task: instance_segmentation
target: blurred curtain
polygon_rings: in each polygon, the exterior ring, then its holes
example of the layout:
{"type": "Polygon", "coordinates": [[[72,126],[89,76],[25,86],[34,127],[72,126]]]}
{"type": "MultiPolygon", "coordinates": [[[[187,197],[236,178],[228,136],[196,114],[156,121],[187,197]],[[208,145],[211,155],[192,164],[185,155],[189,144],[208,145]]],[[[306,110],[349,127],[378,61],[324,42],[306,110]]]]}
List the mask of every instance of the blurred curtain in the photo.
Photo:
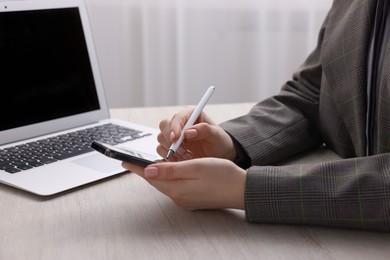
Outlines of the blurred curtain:
{"type": "Polygon", "coordinates": [[[89,12],[102,73],[109,101],[110,107],[126,107],[195,104],[209,85],[215,85],[217,89],[210,103],[247,102],[258,101],[277,93],[283,83],[291,78],[291,74],[303,61],[316,45],[318,31],[332,2],[332,0],[153,0],[86,0],[89,12]]]}

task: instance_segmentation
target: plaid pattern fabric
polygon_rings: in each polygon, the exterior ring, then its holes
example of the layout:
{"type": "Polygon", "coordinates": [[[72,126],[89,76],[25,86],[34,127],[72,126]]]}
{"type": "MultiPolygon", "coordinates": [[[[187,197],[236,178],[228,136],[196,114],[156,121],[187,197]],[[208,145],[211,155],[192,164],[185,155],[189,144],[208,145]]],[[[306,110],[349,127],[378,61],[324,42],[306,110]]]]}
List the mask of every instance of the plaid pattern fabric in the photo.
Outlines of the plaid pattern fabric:
{"type": "Polygon", "coordinates": [[[378,135],[379,153],[386,153],[390,152],[390,124],[389,120],[390,112],[390,56],[390,44],[387,45],[385,60],[384,61],[383,70],[380,75],[380,82],[379,97],[378,120],[379,127],[378,128],[378,135]]]}
{"type": "Polygon", "coordinates": [[[378,135],[381,155],[366,157],[366,140],[365,133],[366,115],[367,55],[372,23],[377,0],[335,0],[331,9],[320,31],[318,46],[294,75],[293,79],[285,84],[278,95],[257,104],[248,114],[221,124],[224,129],[239,142],[250,158],[252,167],[247,170],[245,198],[247,220],[251,222],[299,224],[321,225],[383,231],[390,231],[390,154],[385,154],[390,148],[390,50],[387,53],[381,78],[380,97],[378,108],[378,135]],[[300,152],[324,144],[346,159],[323,163],[287,166],[267,166],[300,152]]]}
{"type": "Polygon", "coordinates": [[[265,166],[251,167],[248,171],[246,191],[246,218],[252,222],[296,224],[305,224],[338,227],[355,228],[379,231],[390,231],[390,153],[375,156],[355,158],[317,164],[295,165],[280,167],[265,166]]]}

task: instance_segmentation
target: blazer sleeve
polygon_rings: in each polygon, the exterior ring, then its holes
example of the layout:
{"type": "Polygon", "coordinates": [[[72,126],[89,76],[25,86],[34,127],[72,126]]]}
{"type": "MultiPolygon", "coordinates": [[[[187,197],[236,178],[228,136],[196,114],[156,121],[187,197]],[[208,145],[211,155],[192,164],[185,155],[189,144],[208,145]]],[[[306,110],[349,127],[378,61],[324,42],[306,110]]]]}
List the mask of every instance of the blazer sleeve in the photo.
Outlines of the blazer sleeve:
{"type": "Polygon", "coordinates": [[[321,47],[326,26],[327,17],[320,32],[317,48],[311,53],[305,62],[293,76],[292,80],[288,81],[282,88],[279,94],[263,101],[257,104],[245,115],[223,123],[221,125],[241,146],[249,157],[252,165],[269,165],[292,156],[303,151],[317,147],[323,144],[323,142],[318,125],[320,89],[322,76],[321,55],[321,47]]]}
{"type": "Polygon", "coordinates": [[[245,196],[246,218],[249,222],[319,225],[325,226],[351,228],[376,231],[390,231],[390,154],[384,154],[373,156],[339,160],[335,161],[313,164],[307,164],[284,166],[255,166],[248,169],[247,174],[245,196]]]}

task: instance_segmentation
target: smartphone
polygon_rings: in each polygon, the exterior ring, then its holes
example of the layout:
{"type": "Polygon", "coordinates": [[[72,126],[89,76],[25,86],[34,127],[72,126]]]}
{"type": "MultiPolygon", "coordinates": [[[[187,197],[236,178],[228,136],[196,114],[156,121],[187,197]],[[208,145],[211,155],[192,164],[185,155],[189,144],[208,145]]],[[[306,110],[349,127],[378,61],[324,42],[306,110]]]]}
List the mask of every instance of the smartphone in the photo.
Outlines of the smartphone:
{"type": "Polygon", "coordinates": [[[140,166],[145,167],[148,165],[155,163],[157,159],[160,159],[155,156],[137,151],[129,149],[125,147],[116,147],[96,141],[94,141],[91,145],[92,148],[101,153],[111,158],[131,163],[140,166]]]}

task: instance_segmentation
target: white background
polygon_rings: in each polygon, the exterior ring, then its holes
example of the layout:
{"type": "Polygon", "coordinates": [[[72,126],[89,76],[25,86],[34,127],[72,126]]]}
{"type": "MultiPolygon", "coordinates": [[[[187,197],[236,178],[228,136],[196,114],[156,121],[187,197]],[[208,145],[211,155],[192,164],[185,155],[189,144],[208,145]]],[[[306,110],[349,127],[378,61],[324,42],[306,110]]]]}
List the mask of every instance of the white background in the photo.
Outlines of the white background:
{"type": "Polygon", "coordinates": [[[110,107],[127,107],[196,104],[209,85],[215,85],[217,89],[209,103],[255,102],[278,93],[283,83],[291,78],[292,74],[316,45],[319,29],[332,3],[332,0],[108,0],[86,0],[103,77],[110,107]]]}

